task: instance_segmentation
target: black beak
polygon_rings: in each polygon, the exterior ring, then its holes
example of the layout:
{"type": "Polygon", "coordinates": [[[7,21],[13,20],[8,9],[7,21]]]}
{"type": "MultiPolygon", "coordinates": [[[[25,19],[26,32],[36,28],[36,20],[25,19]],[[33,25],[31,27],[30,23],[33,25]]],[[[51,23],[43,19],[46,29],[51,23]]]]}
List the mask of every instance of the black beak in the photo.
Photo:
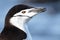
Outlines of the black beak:
{"type": "Polygon", "coordinates": [[[46,10],[46,8],[36,8],[30,11],[37,12],[45,12],[46,10]]]}

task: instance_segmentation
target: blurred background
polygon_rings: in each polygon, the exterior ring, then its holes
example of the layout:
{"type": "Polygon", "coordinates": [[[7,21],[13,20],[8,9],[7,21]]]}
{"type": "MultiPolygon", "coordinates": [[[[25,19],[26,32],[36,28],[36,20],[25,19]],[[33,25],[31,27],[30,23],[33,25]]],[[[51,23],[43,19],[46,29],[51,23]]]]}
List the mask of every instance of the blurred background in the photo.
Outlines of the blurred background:
{"type": "Polygon", "coordinates": [[[27,23],[29,31],[31,35],[33,40],[60,40],[60,0],[0,0],[0,33],[2,31],[4,27],[4,23],[5,17],[10,8],[11,8],[15,5],[20,4],[25,4],[36,7],[43,7],[47,8],[47,11],[38,15],[33,18],[27,23]]]}

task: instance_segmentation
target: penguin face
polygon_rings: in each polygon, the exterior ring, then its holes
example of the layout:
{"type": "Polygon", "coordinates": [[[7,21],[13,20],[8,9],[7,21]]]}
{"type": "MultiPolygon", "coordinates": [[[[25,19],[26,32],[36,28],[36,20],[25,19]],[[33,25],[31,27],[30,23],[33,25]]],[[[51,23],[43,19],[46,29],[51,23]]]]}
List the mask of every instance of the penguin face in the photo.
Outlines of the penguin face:
{"type": "Polygon", "coordinates": [[[26,9],[22,10],[19,12],[13,15],[13,17],[11,17],[9,22],[13,25],[22,30],[25,30],[23,26],[24,24],[28,22],[31,18],[38,14],[40,13],[38,12],[42,13],[40,12],[45,12],[46,10],[46,8],[29,8],[31,9],[26,9]]]}
{"type": "Polygon", "coordinates": [[[16,18],[17,16],[24,17],[29,17],[30,18],[38,14],[39,13],[47,11],[46,10],[46,8],[29,8],[31,9],[26,9],[22,10],[14,15],[16,18]]]}
{"type": "Polygon", "coordinates": [[[11,22],[10,21],[12,21],[13,23],[16,22],[16,19],[18,21],[19,20],[19,21],[28,21],[26,19],[29,19],[30,20],[32,17],[36,15],[39,14],[39,11],[41,13],[41,12],[45,12],[46,11],[46,8],[42,8],[40,7],[40,8],[36,8],[31,6],[25,5],[24,4],[16,5],[12,7],[8,12],[5,19],[5,24],[7,26],[11,25],[11,22]],[[13,20],[13,21],[12,20],[13,20]],[[14,21],[14,22],[13,21],[14,21]],[[8,24],[8,25],[7,25],[8,24]]]}

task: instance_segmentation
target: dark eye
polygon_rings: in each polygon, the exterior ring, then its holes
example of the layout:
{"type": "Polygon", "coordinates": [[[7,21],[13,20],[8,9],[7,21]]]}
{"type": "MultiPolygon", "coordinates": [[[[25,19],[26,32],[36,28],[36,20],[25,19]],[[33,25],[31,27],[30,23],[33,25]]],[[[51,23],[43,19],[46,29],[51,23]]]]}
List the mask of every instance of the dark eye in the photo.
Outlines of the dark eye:
{"type": "Polygon", "coordinates": [[[27,13],[25,12],[27,11],[22,11],[23,14],[27,13]]]}

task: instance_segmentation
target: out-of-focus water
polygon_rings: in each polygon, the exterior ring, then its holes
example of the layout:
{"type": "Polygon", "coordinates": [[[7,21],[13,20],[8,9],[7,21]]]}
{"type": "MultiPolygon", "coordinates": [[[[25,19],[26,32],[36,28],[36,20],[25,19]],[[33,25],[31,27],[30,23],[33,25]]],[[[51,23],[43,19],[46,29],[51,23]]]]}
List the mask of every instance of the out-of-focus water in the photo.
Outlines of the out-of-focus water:
{"type": "MultiPolygon", "coordinates": [[[[60,9],[60,2],[56,2],[54,3],[44,3],[46,4],[42,3],[44,4],[36,3],[29,3],[27,4],[33,6],[38,7],[46,7],[47,9],[47,11],[38,15],[31,19],[32,20],[27,23],[29,31],[33,39],[34,40],[60,40],[60,11],[59,13],[60,9]]],[[[23,2],[22,0],[21,1],[19,0],[0,0],[0,32],[3,30],[4,26],[4,20],[7,13],[9,9],[13,6],[17,4],[19,4],[23,2]]],[[[26,4],[28,3],[24,3],[26,4]]]]}
{"type": "Polygon", "coordinates": [[[20,3],[24,1],[25,0],[21,1],[22,0],[0,0],[0,33],[1,31],[4,27],[4,23],[5,17],[10,8],[14,6],[15,5],[19,4],[19,2],[17,1],[20,1],[20,3]]]}

